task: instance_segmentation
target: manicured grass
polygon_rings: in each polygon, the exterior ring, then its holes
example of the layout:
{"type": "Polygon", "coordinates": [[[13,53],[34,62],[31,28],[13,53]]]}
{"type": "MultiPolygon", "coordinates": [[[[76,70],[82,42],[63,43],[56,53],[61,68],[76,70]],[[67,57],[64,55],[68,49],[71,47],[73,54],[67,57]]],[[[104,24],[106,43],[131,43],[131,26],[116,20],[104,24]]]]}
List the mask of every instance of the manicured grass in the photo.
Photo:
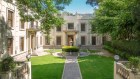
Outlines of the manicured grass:
{"type": "Polygon", "coordinates": [[[101,56],[97,56],[93,55],[95,56],[90,56],[79,58],[78,60],[80,67],[83,79],[113,79],[113,59],[111,58],[101,56]]]}
{"type": "Polygon", "coordinates": [[[64,59],[51,56],[52,55],[45,55],[47,56],[33,57],[31,58],[32,66],[32,79],[61,79],[61,78],[63,71],[64,63],[64,59]]]}

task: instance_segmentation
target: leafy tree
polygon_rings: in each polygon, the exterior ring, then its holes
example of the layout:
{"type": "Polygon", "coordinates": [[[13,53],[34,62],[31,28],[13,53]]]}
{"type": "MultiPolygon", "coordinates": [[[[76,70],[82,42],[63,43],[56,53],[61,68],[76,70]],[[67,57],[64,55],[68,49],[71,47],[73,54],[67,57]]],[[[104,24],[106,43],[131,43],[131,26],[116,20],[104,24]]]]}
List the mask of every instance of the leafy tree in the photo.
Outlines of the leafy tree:
{"type": "Polygon", "coordinates": [[[133,0],[135,1],[133,7],[134,5],[133,14],[132,12],[133,16],[133,21],[135,21],[135,26],[134,24],[136,31],[137,37],[140,41],[140,0],[133,0]]]}
{"type": "Polygon", "coordinates": [[[61,25],[63,23],[63,19],[57,16],[57,15],[59,12],[59,10],[63,10],[65,8],[63,7],[67,5],[72,1],[70,0],[16,0],[17,8],[18,6],[20,17],[21,15],[21,20],[28,21],[40,20],[41,24],[41,28],[43,31],[44,32],[48,34],[49,34],[50,29],[54,27],[55,26],[61,25]]]}
{"type": "MultiPolygon", "coordinates": [[[[130,40],[131,39],[135,39],[133,38],[139,35],[137,35],[139,31],[137,28],[139,27],[139,20],[140,18],[138,18],[139,16],[138,12],[140,11],[140,10],[137,9],[139,9],[139,5],[138,0],[128,0],[130,1],[126,0],[89,0],[90,2],[94,1],[98,2],[99,9],[97,9],[95,13],[95,17],[93,18],[92,22],[91,22],[93,26],[93,31],[95,28],[97,32],[102,33],[107,33],[111,35],[113,37],[111,38],[118,39],[123,39],[127,40],[126,39],[130,40]]],[[[93,4],[92,2],[90,5],[93,4]]]]}

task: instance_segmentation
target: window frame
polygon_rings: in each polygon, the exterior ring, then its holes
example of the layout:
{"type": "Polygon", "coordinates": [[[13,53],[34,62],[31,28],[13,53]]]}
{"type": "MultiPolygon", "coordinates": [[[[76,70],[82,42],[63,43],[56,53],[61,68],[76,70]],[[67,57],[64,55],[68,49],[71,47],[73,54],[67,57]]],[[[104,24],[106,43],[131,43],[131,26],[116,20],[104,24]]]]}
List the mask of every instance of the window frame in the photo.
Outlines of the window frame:
{"type": "Polygon", "coordinates": [[[13,28],[14,26],[14,11],[9,9],[7,9],[7,19],[8,27],[13,28]],[[10,14],[10,19],[9,18],[9,12],[10,14]],[[9,22],[9,20],[10,21],[10,25],[9,22]]]}
{"type": "Polygon", "coordinates": [[[56,45],[62,45],[62,37],[60,36],[56,36],[56,45]],[[59,40],[57,39],[60,38],[59,40]]]}
{"type": "Polygon", "coordinates": [[[25,51],[25,38],[23,37],[18,38],[20,39],[20,47],[19,45],[20,48],[21,53],[23,51],[25,51]]]}
{"type": "Polygon", "coordinates": [[[81,23],[80,26],[81,27],[80,31],[82,32],[86,32],[86,23],[81,23]],[[83,27],[82,25],[84,24],[84,30],[82,29],[83,27]]]}
{"type": "Polygon", "coordinates": [[[25,30],[25,26],[26,24],[25,24],[26,22],[25,21],[22,21],[20,20],[20,30],[25,30]],[[22,24],[23,23],[23,24],[22,24]],[[22,26],[23,25],[23,26],[22,26]],[[22,28],[23,27],[23,28],[22,28]]]}
{"type": "Polygon", "coordinates": [[[34,21],[30,21],[30,27],[33,28],[34,28],[34,21]]]}
{"type": "Polygon", "coordinates": [[[68,27],[67,25],[68,29],[69,30],[73,30],[74,29],[74,23],[68,23],[68,27]],[[72,28],[68,28],[71,26],[73,26],[72,28]],[[71,24],[73,25],[70,25],[71,24]]]}
{"type": "Polygon", "coordinates": [[[37,20],[36,22],[35,20],[36,28],[38,28],[38,24],[39,25],[37,20]]]}
{"type": "Polygon", "coordinates": [[[8,38],[7,40],[8,46],[7,44],[8,47],[7,48],[8,54],[13,55],[14,51],[13,53],[13,38],[8,38]],[[11,50],[12,51],[9,50],[10,48],[11,50]],[[9,53],[9,51],[10,51],[10,52],[9,53]]]}
{"type": "Polygon", "coordinates": [[[86,45],[86,36],[81,36],[81,45],[86,45]],[[83,42],[83,39],[82,38],[84,37],[84,42],[83,42]],[[83,43],[84,43],[84,44],[83,43]]]}
{"type": "Polygon", "coordinates": [[[91,44],[94,45],[96,45],[97,39],[96,41],[97,37],[96,36],[92,36],[91,39],[91,44]],[[93,38],[95,38],[94,44],[93,43],[93,38]]]}

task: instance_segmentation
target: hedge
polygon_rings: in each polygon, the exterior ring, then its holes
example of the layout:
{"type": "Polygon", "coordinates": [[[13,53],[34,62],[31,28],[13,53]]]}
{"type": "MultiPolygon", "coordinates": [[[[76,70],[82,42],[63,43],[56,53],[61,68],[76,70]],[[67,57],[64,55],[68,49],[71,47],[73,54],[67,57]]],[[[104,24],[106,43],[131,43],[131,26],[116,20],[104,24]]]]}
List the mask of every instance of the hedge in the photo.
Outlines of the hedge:
{"type": "Polygon", "coordinates": [[[75,46],[63,46],[62,49],[63,52],[79,52],[79,48],[75,46]]]}
{"type": "Polygon", "coordinates": [[[136,41],[119,41],[121,40],[117,41],[116,40],[114,41],[108,41],[104,43],[104,49],[106,49],[111,52],[115,54],[117,54],[121,56],[123,58],[127,59],[132,56],[140,56],[140,42],[136,41]]]}

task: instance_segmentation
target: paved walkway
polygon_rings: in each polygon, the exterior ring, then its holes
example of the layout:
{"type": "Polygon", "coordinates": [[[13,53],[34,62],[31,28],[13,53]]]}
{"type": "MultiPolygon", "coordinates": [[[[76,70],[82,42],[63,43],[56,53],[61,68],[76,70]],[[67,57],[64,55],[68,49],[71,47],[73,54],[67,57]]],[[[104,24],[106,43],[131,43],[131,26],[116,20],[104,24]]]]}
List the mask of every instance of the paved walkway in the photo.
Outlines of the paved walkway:
{"type": "Polygon", "coordinates": [[[79,66],[77,59],[77,56],[66,56],[66,59],[63,73],[62,78],[63,79],[82,79],[82,78],[79,66]]]}

